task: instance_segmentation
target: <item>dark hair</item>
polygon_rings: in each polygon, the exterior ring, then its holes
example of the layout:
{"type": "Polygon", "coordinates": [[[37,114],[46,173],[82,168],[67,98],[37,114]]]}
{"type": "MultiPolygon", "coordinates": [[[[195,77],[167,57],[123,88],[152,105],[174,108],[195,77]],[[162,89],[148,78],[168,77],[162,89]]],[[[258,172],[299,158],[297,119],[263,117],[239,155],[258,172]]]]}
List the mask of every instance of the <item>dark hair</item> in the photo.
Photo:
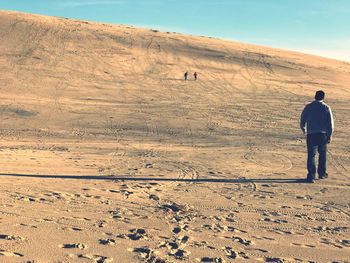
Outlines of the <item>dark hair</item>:
{"type": "Polygon", "coordinates": [[[316,100],[320,101],[324,99],[325,95],[324,91],[320,90],[316,92],[315,97],[316,100]]]}

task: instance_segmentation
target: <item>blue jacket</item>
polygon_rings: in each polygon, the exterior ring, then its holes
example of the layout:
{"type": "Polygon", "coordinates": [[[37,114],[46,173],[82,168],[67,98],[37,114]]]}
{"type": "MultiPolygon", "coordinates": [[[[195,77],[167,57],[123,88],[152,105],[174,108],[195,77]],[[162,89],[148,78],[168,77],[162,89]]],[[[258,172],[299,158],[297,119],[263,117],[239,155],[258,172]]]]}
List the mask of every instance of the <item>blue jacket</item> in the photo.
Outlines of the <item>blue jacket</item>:
{"type": "Polygon", "coordinates": [[[326,133],[328,137],[331,137],[334,127],[334,122],[332,112],[330,107],[322,101],[316,100],[306,105],[301,115],[300,122],[300,127],[303,132],[307,132],[307,134],[320,133],[326,133]]]}

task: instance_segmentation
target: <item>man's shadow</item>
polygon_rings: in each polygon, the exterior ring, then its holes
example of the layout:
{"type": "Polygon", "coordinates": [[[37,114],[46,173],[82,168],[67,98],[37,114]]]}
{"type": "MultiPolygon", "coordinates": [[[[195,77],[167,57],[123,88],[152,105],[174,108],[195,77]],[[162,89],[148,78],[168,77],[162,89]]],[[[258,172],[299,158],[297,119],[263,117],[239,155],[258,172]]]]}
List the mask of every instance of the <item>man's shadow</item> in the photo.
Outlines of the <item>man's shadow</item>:
{"type": "Polygon", "coordinates": [[[242,183],[240,184],[249,183],[289,183],[287,184],[296,183],[304,183],[306,179],[295,178],[297,179],[289,178],[228,178],[199,178],[195,179],[177,178],[171,178],[149,177],[144,177],[116,176],[108,176],[70,175],[46,175],[24,174],[8,174],[2,173],[0,176],[5,177],[37,178],[46,179],[62,179],[85,180],[94,180],[117,181],[143,181],[174,182],[202,183],[242,183]]]}

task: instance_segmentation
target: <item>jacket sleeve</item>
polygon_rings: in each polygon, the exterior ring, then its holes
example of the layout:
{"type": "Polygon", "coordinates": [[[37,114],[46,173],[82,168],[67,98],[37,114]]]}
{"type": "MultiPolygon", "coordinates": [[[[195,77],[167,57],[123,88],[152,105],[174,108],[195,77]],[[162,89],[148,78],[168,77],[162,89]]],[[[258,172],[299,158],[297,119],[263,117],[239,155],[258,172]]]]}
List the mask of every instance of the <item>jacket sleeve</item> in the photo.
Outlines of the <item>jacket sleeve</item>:
{"type": "Polygon", "coordinates": [[[306,129],[307,111],[307,105],[302,112],[301,114],[300,121],[300,126],[301,130],[305,133],[306,129]]]}
{"type": "Polygon", "coordinates": [[[327,116],[327,133],[328,137],[331,137],[334,129],[334,121],[332,111],[330,107],[328,107],[327,116]]]}

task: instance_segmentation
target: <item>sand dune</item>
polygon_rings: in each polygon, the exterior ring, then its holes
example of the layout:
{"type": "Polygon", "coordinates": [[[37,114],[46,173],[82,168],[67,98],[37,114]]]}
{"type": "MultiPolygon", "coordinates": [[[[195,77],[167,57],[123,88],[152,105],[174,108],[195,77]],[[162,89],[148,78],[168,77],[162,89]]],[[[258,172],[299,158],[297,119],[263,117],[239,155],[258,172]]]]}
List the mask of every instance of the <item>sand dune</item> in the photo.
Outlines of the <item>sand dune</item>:
{"type": "Polygon", "coordinates": [[[0,11],[0,131],[1,203],[0,262],[292,262],[349,262],[350,254],[349,134],[350,64],[343,62],[300,53],[215,39],[154,30],[0,11]],[[303,183],[306,173],[305,141],[298,127],[300,112],[318,89],[323,89],[334,112],[336,129],[328,154],[330,178],[312,185],[303,183]],[[191,73],[188,81],[183,80],[184,71],[191,73]],[[198,72],[198,81],[193,80],[193,72],[198,72]]]}

